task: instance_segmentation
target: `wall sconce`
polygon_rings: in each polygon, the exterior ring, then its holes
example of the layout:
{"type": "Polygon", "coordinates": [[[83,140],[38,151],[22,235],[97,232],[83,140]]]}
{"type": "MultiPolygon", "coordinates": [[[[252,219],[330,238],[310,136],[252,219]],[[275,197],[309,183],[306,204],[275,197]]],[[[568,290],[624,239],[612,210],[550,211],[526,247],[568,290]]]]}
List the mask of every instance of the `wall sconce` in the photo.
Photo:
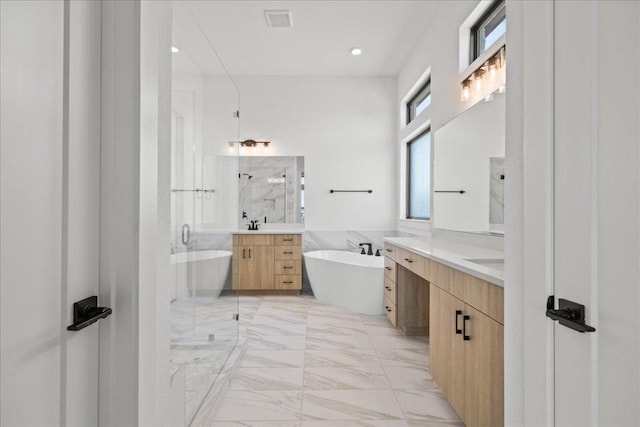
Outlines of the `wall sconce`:
{"type": "Polygon", "coordinates": [[[491,57],[470,74],[461,84],[461,99],[464,103],[471,98],[472,92],[479,96],[486,87],[495,84],[498,73],[505,69],[506,63],[506,50],[504,45],[491,57]]]}

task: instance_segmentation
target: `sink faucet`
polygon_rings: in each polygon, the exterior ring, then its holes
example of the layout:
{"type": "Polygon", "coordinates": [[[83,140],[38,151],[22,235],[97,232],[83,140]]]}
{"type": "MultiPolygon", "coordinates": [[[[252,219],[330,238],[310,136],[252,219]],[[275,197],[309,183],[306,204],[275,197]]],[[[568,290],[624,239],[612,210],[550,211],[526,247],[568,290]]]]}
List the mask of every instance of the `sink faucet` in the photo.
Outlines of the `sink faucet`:
{"type": "MultiPolygon", "coordinates": [[[[372,243],[361,243],[360,242],[359,247],[368,246],[367,256],[368,255],[373,255],[372,247],[372,243]]],[[[364,254],[364,247],[362,253],[364,254]]]]}

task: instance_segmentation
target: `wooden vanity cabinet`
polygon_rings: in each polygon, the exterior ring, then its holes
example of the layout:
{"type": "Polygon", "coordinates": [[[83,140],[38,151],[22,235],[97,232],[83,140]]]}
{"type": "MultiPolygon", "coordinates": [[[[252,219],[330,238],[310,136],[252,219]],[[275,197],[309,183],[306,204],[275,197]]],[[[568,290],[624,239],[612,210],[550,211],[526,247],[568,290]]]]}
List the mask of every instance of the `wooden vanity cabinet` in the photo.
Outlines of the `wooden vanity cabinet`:
{"type": "Polygon", "coordinates": [[[504,426],[504,382],[503,343],[504,327],[500,322],[503,318],[502,288],[445,266],[439,265],[435,267],[443,272],[449,269],[447,280],[440,282],[446,284],[449,290],[442,289],[433,281],[430,286],[430,359],[432,376],[467,426],[504,426]],[[458,295],[451,294],[451,290],[458,295]]]}
{"type": "Polygon", "coordinates": [[[251,293],[272,292],[278,291],[299,292],[302,286],[301,235],[257,234],[253,235],[247,234],[235,234],[233,238],[233,288],[238,291],[251,293]]]}

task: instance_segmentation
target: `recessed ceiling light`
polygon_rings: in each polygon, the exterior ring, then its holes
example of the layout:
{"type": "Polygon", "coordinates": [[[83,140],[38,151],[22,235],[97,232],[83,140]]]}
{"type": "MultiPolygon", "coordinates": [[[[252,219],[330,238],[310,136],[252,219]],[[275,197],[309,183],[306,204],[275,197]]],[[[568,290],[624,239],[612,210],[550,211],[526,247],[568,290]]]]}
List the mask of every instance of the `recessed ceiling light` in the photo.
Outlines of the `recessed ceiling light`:
{"type": "Polygon", "coordinates": [[[354,47],[350,49],[350,53],[355,56],[362,54],[362,49],[355,47],[354,47]]]}
{"type": "Polygon", "coordinates": [[[173,53],[177,53],[181,50],[178,47],[174,46],[171,47],[171,52],[173,53]]]}

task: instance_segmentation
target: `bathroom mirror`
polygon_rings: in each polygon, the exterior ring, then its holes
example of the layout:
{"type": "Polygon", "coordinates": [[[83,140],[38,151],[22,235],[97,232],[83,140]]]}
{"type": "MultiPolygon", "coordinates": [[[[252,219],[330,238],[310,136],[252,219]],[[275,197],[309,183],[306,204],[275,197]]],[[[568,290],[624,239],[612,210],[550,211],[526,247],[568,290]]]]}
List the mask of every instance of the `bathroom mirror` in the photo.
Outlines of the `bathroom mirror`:
{"type": "Polygon", "coordinates": [[[239,208],[239,223],[243,224],[256,219],[261,223],[304,223],[304,157],[298,156],[242,156],[239,161],[239,189],[240,193],[239,208]]]}
{"type": "Polygon", "coordinates": [[[503,213],[505,134],[505,94],[497,92],[478,103],[435,131],[434,141],[433,214],[434,227],[451,230],[486,233],[491,232],[502,233],[504,229],[503,213]]]}

